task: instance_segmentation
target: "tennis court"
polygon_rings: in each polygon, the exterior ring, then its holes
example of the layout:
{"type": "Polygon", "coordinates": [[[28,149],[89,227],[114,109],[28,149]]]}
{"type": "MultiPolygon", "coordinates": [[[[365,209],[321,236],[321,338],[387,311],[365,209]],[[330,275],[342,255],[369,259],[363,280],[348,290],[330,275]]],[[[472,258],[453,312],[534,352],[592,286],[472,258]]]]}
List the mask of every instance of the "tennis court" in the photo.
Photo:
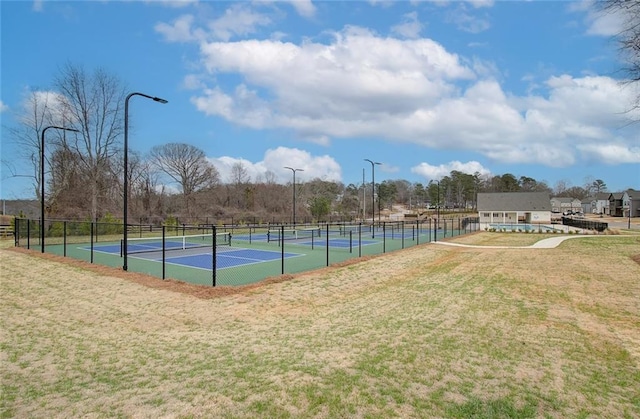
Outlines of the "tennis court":
{"type": "MultiPolygon", "coordinates": [[[[213,240],[211,234],[196,235],[173,237],[164,240],[157,238],[128,239],[127,251],[128,257],[157,262],[209,270],[213,270],[213,240]]],[[[216,238],[216,270],[279,260],[283,258],[291,258],[305,255],[296,253],[267,250],[251,249],[235,247],[231,247],[231,235],[227,233],[217,233],[216,238]]],[[[123,241],[119,244],[93,245],[93,251],[117,255],[124,254],[123,241]]],[[[85,246],[81,248],[86,251],[91,251],[91,247],[85,246]]]]}
{"type": "Polygon", "coordinates": [[[314,229],[304,229],[270,230],[266,232],[251,235],[245,234],[233,235],[233,241],[242,241],[250,243],[259,242],[263,242],[281,244],[284,240],[289,245],[294,245],[307,246],[313,248],[316,246],[323,247],[327,246],[345,249],[350,249],[356,246],[366,246],[379,244],[381,240],[367,240],[349,231],[329,231],[327,236],[323,236],[320,229],[316,228],[314,229]]]}
{"type": "Polygon", "coordinates": [[[224,226],[202,225],[175,228],[147,226],[131,226],[126,244],[116,228],[121,228],[121,224],[116,225],[100,223],[67,221],[57,222],[56,228],[48,231],[61,231],[61,236],[47,237],[46,246],[41,246],[38,221],[16,219],[16,245],[36,250],[46,249],[46,252],[99,264],[155,276],[163,279],[171,278],[202,285],[242,285],[254,283],[266,278],[318,269],[352,259],[394,251],[450,236],[462,234],[477,229],[477,223],[462,219],[443,221],[438,226],[430,220],[411,222],[387,222],[376,225],[357,224],[265,225],[236,225],[224,226]]]}

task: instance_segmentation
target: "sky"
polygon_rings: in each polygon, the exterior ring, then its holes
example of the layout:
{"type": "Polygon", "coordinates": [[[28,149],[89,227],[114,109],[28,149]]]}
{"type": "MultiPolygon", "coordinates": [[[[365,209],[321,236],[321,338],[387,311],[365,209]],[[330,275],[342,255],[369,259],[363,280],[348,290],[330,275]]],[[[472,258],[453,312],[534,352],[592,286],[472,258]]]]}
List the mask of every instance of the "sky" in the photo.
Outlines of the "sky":
{"type": "Polygon", "coordinates": [[[100,67],[120,78],[129,90],[167,99],[165,106],[136,96],[129,103],[129,148],[145,155],[154,146],[173,142],[187,143],[202,149],[227,183],[233,166],[240,161],[253,181],[262,181],[269,170],[281,184],[291,182],[293,173],[284,166],[303,169],[295,175],[298,183],[317,178],[357,185],[371,181],[372,165],[365,158],[382,164],[375,166],[375,182],[399,179],[426,184],[456,170],[471,174],[528,176],[554,187],[558,182],[577,187],[601,178],[611,191],[640,187],[640,122],[640,110],[629,111],[640,87],[624,84],[623,63],[612,35],[620,31],[620,16],[599,14],[589,1],[322,1],[302,0],[280,1],[0,1],[1,34],[0,101],[2,167],[0,199],[33,198],[29,170],[7,129],[16,126],[29,92],[52,93],[53,80],[63,65],[70,63],[91,71],[100,67]]]}

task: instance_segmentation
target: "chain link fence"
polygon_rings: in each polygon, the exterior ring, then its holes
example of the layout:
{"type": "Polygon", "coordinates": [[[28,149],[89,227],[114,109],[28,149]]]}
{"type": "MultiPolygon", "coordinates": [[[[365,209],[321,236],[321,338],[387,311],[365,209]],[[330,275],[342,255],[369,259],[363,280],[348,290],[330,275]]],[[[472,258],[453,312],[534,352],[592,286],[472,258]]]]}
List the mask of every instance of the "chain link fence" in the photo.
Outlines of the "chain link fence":
{"type": "Polygon", "coordinates": [[[270,277],[307,271],[342,263],[348,260],[396,251],[445,238],[466,234],[480,230],[478,217],[410,221],[389,221],[377,223],[360,223],[346,222],[330,223],[223,225],[212,224],[160,226],[137,224],[127,224],[127,244],[123,240],[123,224],[82,221],[47,220],[43,230],[39,220],[15,219],[15,245],[36,251],[45,252],[155,276],[162,279],[171,278],[195,284],[214,286],[224,285],[235,286],[255,283],[270,277]]]}

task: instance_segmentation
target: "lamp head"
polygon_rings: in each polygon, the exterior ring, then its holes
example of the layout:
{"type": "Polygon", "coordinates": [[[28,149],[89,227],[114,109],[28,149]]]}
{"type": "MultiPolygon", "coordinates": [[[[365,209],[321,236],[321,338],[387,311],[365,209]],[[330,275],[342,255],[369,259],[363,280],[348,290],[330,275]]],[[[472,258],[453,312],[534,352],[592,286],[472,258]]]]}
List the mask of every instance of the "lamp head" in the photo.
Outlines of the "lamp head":
{"type": "Polygon", "coordinates": [[[153,97],[152,99],[157,102],[164,104],[168,103],[168,101],[164,99],[157,97],[153,97]]]}

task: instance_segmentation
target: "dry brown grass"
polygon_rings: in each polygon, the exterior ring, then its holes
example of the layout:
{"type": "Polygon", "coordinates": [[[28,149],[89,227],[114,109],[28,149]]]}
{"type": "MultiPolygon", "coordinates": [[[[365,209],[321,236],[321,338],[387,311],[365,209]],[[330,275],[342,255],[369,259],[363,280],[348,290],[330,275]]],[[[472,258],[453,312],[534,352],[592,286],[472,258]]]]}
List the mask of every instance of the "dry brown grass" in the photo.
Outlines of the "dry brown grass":
{"type": "MultiPolygon", "coordinates": [[[[612,236],[596,240],[572,240],[555,249],[503,249],[449,248],[426,245],[348,265],[273,280],[264,284],[227,292],[157,279],[20,252],[0,250],[1,284],[2,411],[5,417],[74,417],[78,416],[175,417],[549,417],[640,417],[640,264],[640,238],[612,236]]],[[[474,240],[501,244],[514,239],[514,234],[488,239],[480,232],[474,240]]]]}

